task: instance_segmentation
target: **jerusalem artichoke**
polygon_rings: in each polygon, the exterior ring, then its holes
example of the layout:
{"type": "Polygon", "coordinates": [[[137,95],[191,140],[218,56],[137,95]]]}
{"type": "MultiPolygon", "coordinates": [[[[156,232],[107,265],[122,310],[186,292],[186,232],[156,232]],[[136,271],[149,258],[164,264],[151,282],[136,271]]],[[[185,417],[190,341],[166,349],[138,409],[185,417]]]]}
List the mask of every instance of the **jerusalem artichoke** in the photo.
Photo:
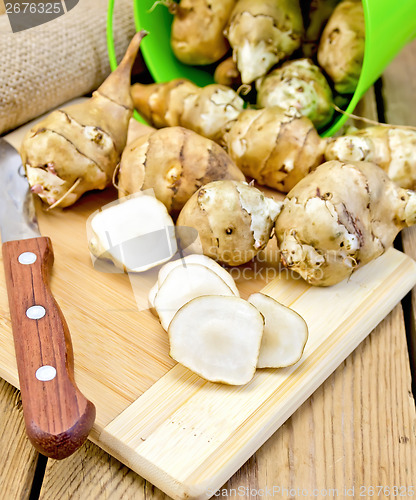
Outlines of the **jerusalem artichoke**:
{"type": "Polygon", "coordinates": [[[227,154],[218,144],[189,130],[182,127],[167,127],[150,133],[139,138],[127,146],[123,153],[120,164],[118,183],[119,195],[121,197],[143,190],[152,188],[157,199],[163,202],[170,214],[176,216],[193,193],[203,185],[215,180],[230,179],[241,181],[245,180],[244,175],[227,154]]]}
{"type": "Polygon", "coordinates": [[[265,248],[270,238],[274,222],[282,205],[270,198],[265,197],[263,193],[256,188],[242,182],[223,180],[207,184],[198,190],[187,202],[180,213],[176,225],[195,228],[198,232],[203,253],[217,261],[228,265],[235,266],[248,262],[256,255],[265,248]]]}
{"type": "Polygon", "coordinates": [[[261,344],[259,356],[257,363],[257,368],[280,368],[290,366],[298,362],[302,356],[308,337],[308,328],[304,319],[292,309],[281,304],[271,297],[262,293],[255,293],[248,297],[248,302],[255,306],[263,316],[265,324],[261,344]]]}
{"type": "Polygon", "coordinates": [[[113,173],[126,143],[128,124],[133,112],[133,104],[130,94],[130,74],[141,40],[146,33],[140,32],[135,35],[120,65],[104,82],[88,101],[55,111],[34,126],[24,138],[21,150],[22,161],[32,190],[45,202],[53,208],[59,204],[62,208],[71,205],[85,192],[94,189],[103,189],[111,183],[113,173]]]}
{"type": "Polygon", "coordinates": [[[168,332],[170,347],[170,356],[177,361],[207,380],[233,385],[241,385],[249,382],[255,374],[263,331],[263,318],[259,311],[248,302],[238,297],[214,295],[208,295],[195,298],[186,303],[176,314],[170,324],[168,332]]]}
{"type": "Polygon", "coordinates": [[[318,62],[332,80],[336,91],[340,93],[354,93],[359,79],[364,56],[365,36],[365,24],[363,6],[361,0],[343,0],[334,10],[322,34],[318,50],[318,62]]]}
{"type": "Polygon", "coordinates": [[[229,48],[228,43],[223,32],[236,0],[212,0],[208,3],[204,0],[181,0],[179,4],[171,2],[174,17],[171,28],[171,47],[176,57],[185,64],[196,65],[206,65],[216,62],[224,56],[229,48]]]}
{"type": "Polygon", "coordinates": [[[314,65],[310,59],[299,59],[285,63],[281,67],[274,70],[256,83],[258,91],[257,96],[257,103],[259,107],[279,106],[284,109],[295,108],[304,116],[308,117],[312,121],[317,129],[325,125],[331,120],[334,110],[332,103],[333,98],[331,89],[325,77],[318,66],[314,65]]]}
{"type": "Polygon", "coordinates": [[[160,285],[154,300],[154,306],[162,326],[166,331],[177,311],[185,304],[195,298],[208,295],[235,296],[232,290],[218,274],[210,269],[202,265],[193,263],[189,263],[186,267],[182,266],[175,266],[160,285]]]}
{"type": "Polygon", "coordinates": [[[300,45],[303,32],[303,24],[302,15],[299,4],[299,0],[264,0],[260,2],[256,0],[239,0],[233,10],[226,31],[226,35],[233,50],[233,57],[241,74],[242,83],[248,84],[260,77],[265,75],[272,66],[291,55],[300,45]]]}
{"type": "Polygon", "coordinates": [[[224,140],[231,157],[244,174],[253,178],[260,184],[271,187],[283,192],[287,192],[301,179],[322,162],[326,141],[320,138],[311,121],[292,108],[285,110],[275,106],[258,110],[244,110],[232,124],[228,133],[225,134],[224,140]]]}
{"type": "Polygon", "coordinates": [[[385,170],[389,177],[401,187],[408,189],[416,189],[416,130],[397,127],[389,127],[380,125],[354,131],[347,135],[334,138],[329,140],[325,153],[326,160],[357,161],[372,161],[385,170]]]}
{"type": "Polygon", "coordinates": [[[340,0],[310,0],[306,9],[305,33],[302,42],[302,51],[305,57],[314,57],[317,52],[320,38],[323,30],[334,9],[340,0]]]}
{"type": "Polygon", "coordinates": [[[233,88],[237,88],[241,86],[241,76],[239,71],[233,58],[231,56],[219,63],[215,70],[214,75],[214,81],[218,84],[227,86],[233,88]]]}
{"type": "Polygon", "coordinates": [[[232,291],[234,295],[239,297],[239,291],[233,278],[229,272],[214,260],[202,254],[187,254],[185,257],[173,260],[163,265],[159,271],[157,283],[159,288],[160,287],[172,269],[178,266],[186,267],[190,264],[198,264],[206,267],[217,274],[228,286],[232,291]]]}
{"type": "Polygon", "coordinates": [[[169,126],[182,126],[194,131],[203,136],[219,142],[229,123],[236,119],[244,105],[243,99],[232,89],[222,85],[214,84],[201,88],[184,79],[177,79],[166,83],[150,84],[146,85],[137,83],[132,86],[131,92],[135,107],[142,116],[153,126],[157,128],[169,126]]]}
{"type": "Polygon", "coordinates": [[[90,253],[97,259],[101,261],[106,260],[113,262],[116,267],[122,270],[136,272],[145,271],[171,259],[177,248],[174,224],[164,205],[153,196],[148,193],[139,193],[110,204],[93,213],[88,220],[87,227],[90,253]]]}
{"type": "Polygon", "coordinates": [[[398,232],[403,228],[416,223],[416,192],[403,189],[390,180],[382,169],[370,162],[348,162],[330,161],[321,165],[296,185],[285,198],[282,210],[276,220],[275,231],[283,264],[298,273],[311,285],[327,286],[335,284],[350,276],[355,270],[384,253],[392,244],[398,232]]]}

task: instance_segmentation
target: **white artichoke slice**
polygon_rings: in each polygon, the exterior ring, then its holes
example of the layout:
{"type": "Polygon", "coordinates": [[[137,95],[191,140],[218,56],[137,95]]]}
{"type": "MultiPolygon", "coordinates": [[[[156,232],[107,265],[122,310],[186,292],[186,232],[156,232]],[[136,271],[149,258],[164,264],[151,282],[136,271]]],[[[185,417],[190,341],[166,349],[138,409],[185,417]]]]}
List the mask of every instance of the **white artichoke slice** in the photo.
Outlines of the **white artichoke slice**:
{"type": "Polygon", "coordinates": [[[232,385],[240,385],[248,383],[254,375],[258,359],[264,323],[262,316],[256,308],[243,299],[233,296],[215,296],[211,295],[196,298],[186,303],[176,314],[171,322],[168,332],[170,344],[170,354],[172,358],[207,380],[232,385]]]}
{"type": "Polygon", "coordinates": [[[213,259],[202,254],[190,254],[181,259],[180,259],[166,263],[160,270],[158,276],[158,282],[159,286],[163,283],[170,271],[176,267],[180,266],[187,267],[188,264],[200,264],[214,271],[231,289],[238,298],[240,295],[234,280],[230,273],[213,259]]]}
{"type": "Polygon", "coordinates": [[[308,337],[308,328],[306,323],[300,315],[291,309],[281,304],[274,299],[262,293],[254,293],[247,300],[258,309],[265,319],[265,324],[257,367],[260,368],[277,368],[286,367],[294,364],[299,361],[303,353],[308,337]]]}
{"type": "Polygon", "coordinates": [[[148,303],[150,312],[157,317],[158,317],[157,310],[156,312],[155,305],[155,298],[159,288],[157,280],[155,283],[149,291],[148,296],[148,303]]]}
{"type": "Polygon", "coordinates": [[[154,300],[154,306],[158,315],[163,328],[167,330],[172,319],[176,313],[184,304],[193,299],[205,295],[214,295],[235,296],[230,288],[216,273],[204,266],[197,264],[190,264],[186,267],[178,266],[172,269],[162,284],[161,284],[154,300]]]}

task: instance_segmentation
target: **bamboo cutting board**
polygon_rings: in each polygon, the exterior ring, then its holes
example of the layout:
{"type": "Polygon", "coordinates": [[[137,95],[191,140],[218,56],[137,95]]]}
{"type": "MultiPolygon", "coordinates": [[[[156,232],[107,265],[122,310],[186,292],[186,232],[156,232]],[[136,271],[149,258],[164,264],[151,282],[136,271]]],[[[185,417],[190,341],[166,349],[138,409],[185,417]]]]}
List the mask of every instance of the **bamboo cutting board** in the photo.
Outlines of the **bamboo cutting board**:
{"type": "MultiPolygon", "coordinates": [[[[53,240],[55,261],[52,289],[68,322],[74,346],[76,380],[82,392],[97,405],[97,417],[91,437],[93,441],[174,498],[208,498],[233,474],[336,368],[416,283],[416,263],[408,257],[393,249],[355,273],[350,280],[330,288],[314,288],[283,273],[274,278],[277,270],[277,254],[272,243],[264,259],[241,269],[238,284],[243,298],[260,289],[300,313],[308,323],[310,335],[303,357],[296,366],[278,370],[260,370],[247,386],[231,387],[206,382],[169,358],[167,337],[157,321],[145,307],[147,293],[156,278],[156,270],[149,271],[134,278],[121,274],[106,274],[94,270],[87,248],[86,219],[92,212],[115,198],[113,189],[90,194],[69,210],[46,213],[38,210],[41,232],[53,240]]],[[[17,387],[18,380],[2,264],[0,270],[0,376],[17,387]]]]}

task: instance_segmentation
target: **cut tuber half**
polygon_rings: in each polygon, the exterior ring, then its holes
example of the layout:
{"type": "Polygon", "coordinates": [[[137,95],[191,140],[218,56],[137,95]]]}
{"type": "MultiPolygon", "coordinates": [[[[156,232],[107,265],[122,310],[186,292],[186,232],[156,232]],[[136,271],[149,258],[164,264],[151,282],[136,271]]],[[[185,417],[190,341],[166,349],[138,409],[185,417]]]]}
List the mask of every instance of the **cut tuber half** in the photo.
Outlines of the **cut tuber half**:
{"type": "Polygon", "coordinates": [[[170,344],[170,354],[172,358],[207,380],[232,385],[240,385],[248,383],[254,375],[258,359],[264,323],[262,315],[255,307],[243,299],[233,296],[215,296],[209,295],[196,298],[186,303],[176,314],[171,322],[168,332],[170,344]]]}
{"type": "Polygon", "coordinates": [[[126,271],[141,272],[149,269],[169,260],[176,253],[177,247],[173,222],[164,205],[153,196],[142,193],[138,193],[106,207],[92,215],[88,222],[89,238],[89,247],[92,254],[98,258],[109,259],[118,267],[126,271]]]}
{"type": "Polygon", "coordinates": [[[263,316],[265,321],[264,331],[261,343],[259,358],[257,364],[257,368],[278,368],[290,366],[298,362],[302,355],[308,338],[308,328],[306,323],[300,315],[291,309],[281,304],[274,299],[262,293],[254,293],[247,300],[258,309],[263,316]]]}

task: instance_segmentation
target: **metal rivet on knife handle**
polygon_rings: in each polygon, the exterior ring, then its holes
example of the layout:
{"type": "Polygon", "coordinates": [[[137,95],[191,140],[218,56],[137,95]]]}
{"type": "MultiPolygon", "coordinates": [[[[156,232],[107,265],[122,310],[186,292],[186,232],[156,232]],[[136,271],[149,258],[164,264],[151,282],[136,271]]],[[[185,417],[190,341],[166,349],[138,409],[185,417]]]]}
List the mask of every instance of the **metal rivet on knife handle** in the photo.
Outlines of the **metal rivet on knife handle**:
{"type": "Polygon", "coordinates": [[[35,305],[30,307],[26,310],[26,316],[31,319],[36,320],[40,319],[44,317],[46,313],[46,311],[44,307],[39,305],[35,305]]]}
{"type": "Polygon", "coordinates": [[[44,365],[44,366],[39,367],[36,371],[35,375],[38,380],[43,382],[47,382],[52,380],[56,377],[57,373],[56,369],[52,366],[48,365],[44,365]]]}
{"type": "Polygon", "coordinates": [[[29,265],[34,263],[37,259],[37,255],[32,252],[23,252],[23,253],[19,255],[18,260],[20,264],[29,265]]]}

